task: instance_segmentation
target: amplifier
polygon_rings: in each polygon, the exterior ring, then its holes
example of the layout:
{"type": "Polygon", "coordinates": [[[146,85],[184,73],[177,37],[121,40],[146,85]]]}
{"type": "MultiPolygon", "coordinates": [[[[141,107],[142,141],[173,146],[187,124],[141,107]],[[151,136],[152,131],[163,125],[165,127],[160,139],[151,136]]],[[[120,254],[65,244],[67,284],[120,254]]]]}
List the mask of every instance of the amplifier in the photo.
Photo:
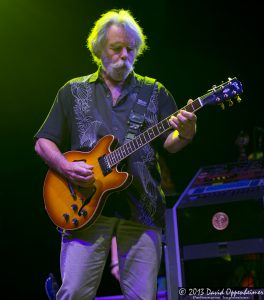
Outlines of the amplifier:
{"type": "Polygon", "coordinates": [[[230,240],[252,239],[264,237],[264,160],[256,160],[254,161],[242,161],[231,163],[206,167],[201,168],[178,200],[177,205],[177,214],[180,243],[183,247],[185,245],[218,242],[224,242],[230,240]]]}
{"type": "Polygon", "coordinates": [[[201,167],[173,207],[166,210],[166,241],[165,250],[168,296],[168,300],[177,299],[176,288],[184,286],[205,286],[214,285],[213,279],[217,279],[218,284],[223,285],[232,264],[227,261],[235,262],[244,259],[244,255],[258,254],[257,264],[258,268],[258,278],[263,278],[262,272],[264,248],[264,160],[252,160],[248,161],[240,161],[223,164],[201,167]],[[208,267],[207,276],[201,274],[208,267]],[[229,266],[226,273],[225,265],[229,266]],[[215,274],[220,274],[218,278],[215,274]]]}

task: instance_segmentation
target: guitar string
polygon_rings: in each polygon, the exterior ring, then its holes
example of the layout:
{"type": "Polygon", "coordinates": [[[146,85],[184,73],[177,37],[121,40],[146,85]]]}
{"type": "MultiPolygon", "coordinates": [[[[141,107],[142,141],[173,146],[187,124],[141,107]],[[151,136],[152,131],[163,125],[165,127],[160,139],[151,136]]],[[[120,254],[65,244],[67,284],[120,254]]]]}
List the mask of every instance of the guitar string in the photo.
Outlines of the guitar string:
{"type": "Polygon", "coordinates": [[[172,127],[169,123],[170,116],[176,116],[180,110],[185,110],[189,112],[195,112],[205,105],[202,101],[205,99],[215,95],[216,93],[221,91],[228,85],[233,86],[232,81],[228,81],[228,82],[221,85],[212,89],[212,91],[202,96],[195,99],[192,103],[188,104],[175,112],[163,120],[149,128],[144,132],[135,137],[134,139],[123,145],[106,155],[106,158],[110,168],[116,165],[130,155],[134,153],[145,145],[149,143],[172,127]],[[150,137],[149,141],[142,142],[142,137],[146,140],[145,135],[147,134],[150,136],[151,131],[154,137],[150,137]],[[126,152],[125,147],[129,146],[132,151],[128,153],[126,152]],[[164,121],[167,127],[162,129],[164,121]],[[155,135],[154,129],[157,129],[158,133],[155,135]],[[131,145],[134,145],[135,150],[132,149],[131,145]],[[199,107],[194,106],[199,103],[199,107]],[[159,131],[160,127],[162,131],[159,131]],[[138,145],[138,141],[141,143],[138,145]],[[137,142],[137,145],[133,144],[137,142]],[[122,155],[123,152],[126,155],[122,155]],[[188,109],[191,108],[191,110],[188,109]]]}

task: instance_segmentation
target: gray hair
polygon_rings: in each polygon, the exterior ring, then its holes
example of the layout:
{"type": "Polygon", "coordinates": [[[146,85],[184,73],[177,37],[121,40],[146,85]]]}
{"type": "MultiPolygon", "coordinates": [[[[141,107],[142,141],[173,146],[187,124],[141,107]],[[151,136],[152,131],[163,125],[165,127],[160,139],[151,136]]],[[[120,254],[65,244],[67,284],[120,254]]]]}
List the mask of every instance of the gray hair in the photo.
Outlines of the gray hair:
{"type": "Polygon", "coordinates": [[[107,36],[107,32],[110,26],[113,25],[122,26],[126,31],[131,32],[135,40],[136,58],[140,55],[148,48],[146,44],[146,37],[143,33],[143,31],[131,14],[128,10],[121,9],[119,10],[111,10],[101,15],[101,18],[96,21],[87,39],[87,46],[91,53],[95,62],[99,65],[101,64],[101,57],[102,51],[105,45],[107,36]]]}

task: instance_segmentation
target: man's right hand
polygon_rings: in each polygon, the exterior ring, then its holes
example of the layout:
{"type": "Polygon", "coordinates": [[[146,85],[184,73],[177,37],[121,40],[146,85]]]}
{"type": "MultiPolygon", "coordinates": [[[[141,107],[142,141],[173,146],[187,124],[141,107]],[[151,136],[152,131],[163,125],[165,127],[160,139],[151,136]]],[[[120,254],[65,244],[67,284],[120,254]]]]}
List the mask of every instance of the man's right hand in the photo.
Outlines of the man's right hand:
{"type": "Polygon", "coordinates": [[[55,170],[65,177],[73,183],[82,187],[91,187],[95,180],[93,170],[93,166],[89,165],[83,161],[70,162],[66,159],[57,146],[54,142],[48,139],[43,138],[39,138],[36,142],[35,149],[39,156],[47,163],[49,167],[55,170]]]}
{"type": "Polygon", "coordinates": [[[93,170],[93,166],[89,165],[86,163],[82,161],[77,161],[79,162],[70,162],[64,163],[62,170],[64,176],[68,179],[74,184],[82,187],[87,188],[92,186],[95,180],[93,170]]]}

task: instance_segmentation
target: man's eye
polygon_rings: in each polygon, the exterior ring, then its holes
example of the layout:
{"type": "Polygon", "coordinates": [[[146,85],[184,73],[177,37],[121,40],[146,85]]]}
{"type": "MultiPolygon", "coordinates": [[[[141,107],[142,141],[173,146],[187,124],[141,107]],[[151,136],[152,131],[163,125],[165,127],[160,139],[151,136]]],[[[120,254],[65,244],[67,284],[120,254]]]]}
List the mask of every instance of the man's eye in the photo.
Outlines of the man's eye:
{"type": "Polygon", "coordinates": [[[123,49],[120,47],[113,47],[112,50],[116,52],[119,52],[123,49]]]}
{"type": "MultiPolygon", "coordinates": [[[[124,47],[112,47],[111,49],[115,52],[121,52],[123,48],[124,47]]],[[[128,53],[129,52],[130,52],[134,50],[132,47],[126,47],[128,53]]]]}

